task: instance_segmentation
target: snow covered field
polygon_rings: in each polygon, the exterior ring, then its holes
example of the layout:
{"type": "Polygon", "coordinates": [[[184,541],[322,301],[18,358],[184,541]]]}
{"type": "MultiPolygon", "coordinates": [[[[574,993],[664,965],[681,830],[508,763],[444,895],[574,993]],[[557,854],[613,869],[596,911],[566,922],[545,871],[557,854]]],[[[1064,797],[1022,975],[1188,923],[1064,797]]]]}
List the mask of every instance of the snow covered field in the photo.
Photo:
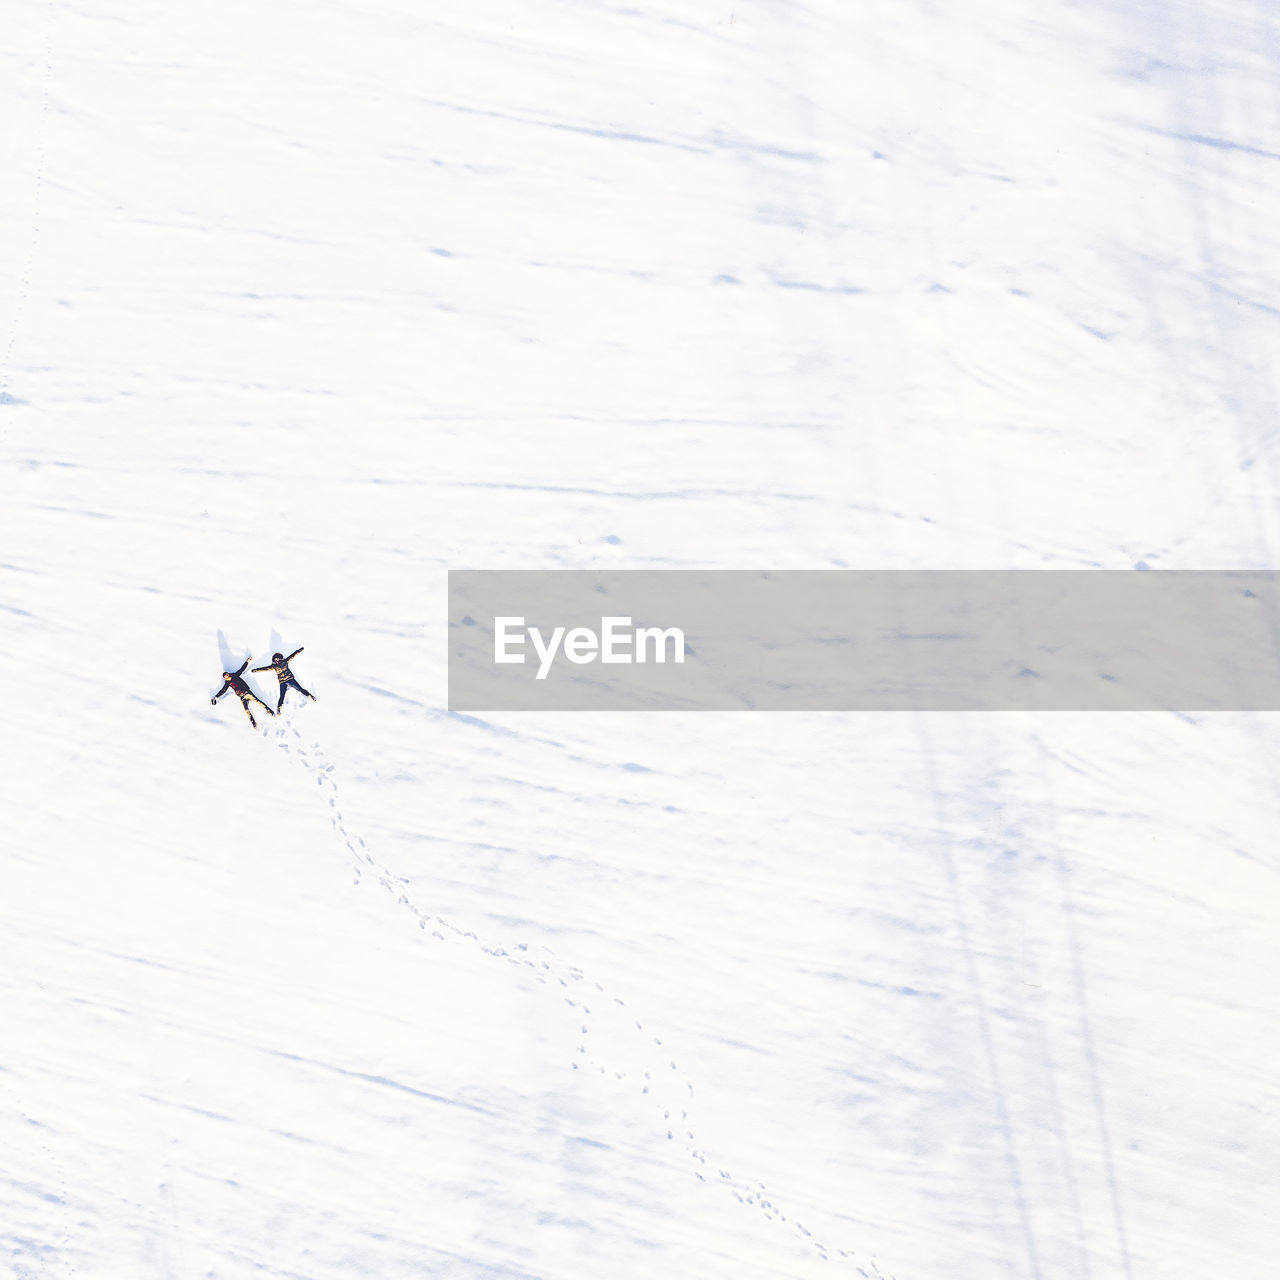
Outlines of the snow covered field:
{"type": "Polygon", "coordinates": [[[459,716],[446,711],[445,585],[448,568],[1280,568],[1276,350],[1280,350],[1280,18],[1263,0],[706,3],[227,3],[214,7],[29,0],[5,5],[0,87],[0,1263],[13,1277],[588,1280],[893,1276],[900,1280],[1250,1280],[1274,1275],[1280,1190],[1280,744],[1271,715],[684,714],[459,716]],[[252,733],[233,697],[209,706],[224,665],[305,645],[293,668],[317,697],[252,733]]]}

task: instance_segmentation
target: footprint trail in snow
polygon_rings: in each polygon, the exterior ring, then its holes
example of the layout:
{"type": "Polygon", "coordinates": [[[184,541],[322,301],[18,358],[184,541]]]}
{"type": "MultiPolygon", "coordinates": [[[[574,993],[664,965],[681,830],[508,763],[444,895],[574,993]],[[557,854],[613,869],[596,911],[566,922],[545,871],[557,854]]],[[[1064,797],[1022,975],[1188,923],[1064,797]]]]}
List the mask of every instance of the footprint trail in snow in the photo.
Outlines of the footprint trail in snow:
{"type": "MultiPolygon", "coordinates": [[[[698,1143],[689,1112],[695,1088],[674,1059],[659,1060],[663,1042],[642,1019],[633,1016],[624,999],[611,994],[579,968],[565,962],[545,948],[541,959],[529,955],[527,945],[500,946],[421,907],[408,893],[409,880],[396,875],[369,850],[364,839],[348,829],[339,806],[339,787],[319,741],[308,744],[292,721],[260,729],[261,736],[292,757],[314,779],[318,793],[327,804],[333,831],[351,858],[356,885],[367,875],[378,882],[417,922],[419,929],[437,941],[472,945],[496,959],[528,969],[543,987],[564,989],[563,1001],[580,1021],[580,1040],[571,1069],[587,1069],[638,1085],[640,1095],[656,1107],[668,1140],[680,1146],[694,1165],[693,1173],[700,1181],[720,1183],[741,1203],[757,1210],[770,1220],[784,1225],[824,1260],[840,1259],[866,1280],[890,1280],[871,1259],[858,1259],[853,1251],[828,1245],[783,1210],[760,1180],[748,1184],[711,1159],[698,1143]],[[647,1065],[631,1073],[611,1067],[594,1054],[594,1047],[602,1042],[616,1044],[619,1029],[641,1043],[647,1065]],[[598,1034],[608,1014],[619,1024],[612,1035],[598,1034]]],[[[626,1056],[636,1062],[634,1049],[626,1056]]]]}

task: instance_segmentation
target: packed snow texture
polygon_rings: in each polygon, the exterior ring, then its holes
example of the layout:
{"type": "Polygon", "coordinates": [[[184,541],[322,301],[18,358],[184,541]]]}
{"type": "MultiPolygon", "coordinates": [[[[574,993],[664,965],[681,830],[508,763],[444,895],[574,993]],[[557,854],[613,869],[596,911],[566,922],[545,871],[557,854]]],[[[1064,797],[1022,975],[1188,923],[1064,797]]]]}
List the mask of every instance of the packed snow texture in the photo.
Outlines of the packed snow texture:
{"type": "Polygon", "coordinates": [[[1277,724],[1267,715],[688,714],[460,716],[446,711],[445,581],[448,568],[1276,568],[1280,289],[1280,20],[1272,3],[815,0],[807,4],[368,3],[171,5],[10,4],[0,56],[0,700],[5,709],[0,796],[0,1265],[15,1277],[540,1280],[893,1276],[901,1280],[1261,1280],[1274,1274],[1280,1180],[1277,724]],[[304,645],[293,670],[318,697],[250,727],[232,695],[210,706],[227,664],[304,645]]]}

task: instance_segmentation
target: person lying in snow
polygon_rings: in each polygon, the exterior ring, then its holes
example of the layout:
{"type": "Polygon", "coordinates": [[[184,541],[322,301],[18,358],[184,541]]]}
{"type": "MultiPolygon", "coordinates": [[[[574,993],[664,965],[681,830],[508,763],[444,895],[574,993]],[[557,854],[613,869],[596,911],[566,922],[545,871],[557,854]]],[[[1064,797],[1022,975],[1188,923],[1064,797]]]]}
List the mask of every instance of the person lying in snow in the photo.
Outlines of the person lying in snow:
{"type": "Polygon", "coordinates": [[[250,701],[256,702],[272,715],[276,714],[258,698],[241,677],[252,655],[234,672],[223,672],[223,686],[211,700],[211,705],[215,705],[219,698],[229,690],[233,691],[240,699],[251,724],[256,729],[257,725],[250,708],[250,701]]]}
{"type": "Polygon", "coordinates": [[[304,650],[301,646],[286,657],[279,652],[272,654],[272,661],[270,665],[252,669],[255,673],[260,672],[274,671],[279,681],[279,698],[276,709],[277,713],[282,707],[286,691],[290,686],[302,695],[315,701],[315,696],[301,686],[287,664],[304,650]]]}

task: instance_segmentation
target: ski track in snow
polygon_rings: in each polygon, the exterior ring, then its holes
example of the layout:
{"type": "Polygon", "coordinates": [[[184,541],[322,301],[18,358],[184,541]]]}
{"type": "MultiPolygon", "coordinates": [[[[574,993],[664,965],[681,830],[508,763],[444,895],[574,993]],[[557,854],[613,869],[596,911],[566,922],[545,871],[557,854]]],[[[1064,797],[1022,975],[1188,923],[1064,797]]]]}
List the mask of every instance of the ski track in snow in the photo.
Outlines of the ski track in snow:
{"type": "Polygon", "coordinates": [[[663,1041],[643,1019],[633,1016],[624,998],[615,995],[580,968],[562,960],[546,947],[540,960],[527,955],[527,944],[502,945],[487,939],[421,907],[408,893],[408,879],[398,876],[371,852],[363,838],[348,828],[341,812],[334,764],[327,761],[320,741],[308,742],[291,720],[257,728],[260,737],[291,756],[314,781],[327,802],[332,829],[350,857],[357,886],[369,873],[416,921],[419,929],[436,941],[472,945],[492,958],[530,970],[540,986],[577,993],[562,998],[581,1020],[577,1058],[569,1065],[575,1071],[587,1068],[622,1081],[640,1077],[639,1095],[655,1099],[667,1140],[680,1146],[694,1166],[693,1175],[702,1182],[718,1182],[744,1206],[755,1209],[772,1222],[786,1225],[802,1243],[824,1260],[840,1259],[866,1280],[897,1280],[881,1270],[874,1259],[860,1259],[852,1249],[830,1245],[785,1210],[763,1181],[747,1182],[713,1159],[698,1142],[689,1111],[696,1088],[674,1059],[635,1068],[636,1054],[662,1047],[663,1041]],[[605,1041],[632,1061],[632,1071],[617,1069],[587,1047],[605,1041]],[[601,1036],[601,1006],[617,1011],[623,1026],[601,1036]],[[638,1045],[628,1051],[617,1046],[619,1030],[647,1040],[642,1051],[638,1045]],[[665,1086],[678,1096],[668,1103],[660,1097],[665,1086]],[[580,994],[584,985],[596,994],[580,994]]]}

